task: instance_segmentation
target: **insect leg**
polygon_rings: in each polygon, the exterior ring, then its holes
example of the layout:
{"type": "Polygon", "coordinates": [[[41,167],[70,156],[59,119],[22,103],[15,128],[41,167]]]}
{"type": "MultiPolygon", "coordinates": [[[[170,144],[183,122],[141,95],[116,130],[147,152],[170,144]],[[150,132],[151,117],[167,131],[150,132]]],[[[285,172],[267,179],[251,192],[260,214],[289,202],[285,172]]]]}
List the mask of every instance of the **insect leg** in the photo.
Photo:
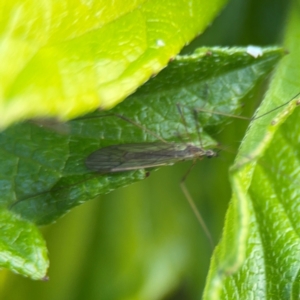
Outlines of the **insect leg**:
{"type": "Polygon", "coordinates": [[[73,121],[88,119],[91,119],[105,117],[116,117],[129,123],[134,125],[144,131],[150,134],[151,135],[164,143],[169,143],[160,136],[155,133],[144,126],[122,115],[113,113],[109,113],[111,114],[105,114],[97,116],[85,117],[74,119],[73,121]]]}
{"type": "Polygon", "coordinates": [[[212,237],[208,228],[205,223],[205,222],[198,209],[189,192],[187,188],[186,189],[185,181],[188,175],[194,166],[195,166],[196,160],[195,160],[191,166],[189,168],[185,174],[182,178],[180,182],[180,186],[182,191],[188,202],[191,208],[203,230],[209,241],[212,249],[214,249],[214,243],[212,237]]]}
{"type": "Polygon", "coordinates": [[[181,117],[186,133],[186,134],[189,138],[191,142],[192,140],[192,138],[190,134],[187,129],[188,125],[187,127],[187,123],[181,108],[181,106],[178,102],[176,105],[176,106],[179,113],[181,117]]]}

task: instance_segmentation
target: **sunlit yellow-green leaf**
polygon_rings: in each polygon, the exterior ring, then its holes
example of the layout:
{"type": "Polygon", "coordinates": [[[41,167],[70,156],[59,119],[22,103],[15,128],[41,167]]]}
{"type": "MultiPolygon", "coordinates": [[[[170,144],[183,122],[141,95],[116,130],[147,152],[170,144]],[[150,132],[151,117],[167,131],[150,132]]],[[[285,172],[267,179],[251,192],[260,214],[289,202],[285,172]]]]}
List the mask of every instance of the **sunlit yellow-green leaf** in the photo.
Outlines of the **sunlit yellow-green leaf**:
{"type": "Polygon", "coordinates": [[[156,74],[189,42],[198,34],[202,32],[224,5],[225,0],[214,0],[208,1],[194,0],[160,1],[156,0],[142,1],[88,1],[76,2],[68,0],[60,1],[47,0],[42,2],[17,0],[0,4],[1,17],[0,22],[0,101],[1,127],[22,119],[40,116],[54,116],[64,120],[98,108],[111,108],[133,92],[151,76],[156,74]]]}

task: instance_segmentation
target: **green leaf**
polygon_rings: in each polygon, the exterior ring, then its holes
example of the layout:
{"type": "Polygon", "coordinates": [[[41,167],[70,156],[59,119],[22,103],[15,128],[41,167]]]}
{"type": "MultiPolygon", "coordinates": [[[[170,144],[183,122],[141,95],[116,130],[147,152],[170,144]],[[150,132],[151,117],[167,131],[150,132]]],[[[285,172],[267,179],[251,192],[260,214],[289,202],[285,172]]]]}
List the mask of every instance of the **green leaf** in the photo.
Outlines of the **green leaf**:
{"type": "MultiPolygon", "coordinates": [[[[189,56],[179,56],[168,67],[120,105],[113,109],[108,116],[98,111],[86,117],[71,121],[65,126],[52,128],[51,124],[41,127],[35,122],[28,122],[10,127],[0,135],[2,178],[6,183],[2,187],[2,204],[21,217],[37,224],[46,224],[55,220],[73,207],[98,196],[130,183],[144,178],[148,174],[143,170],[114,174],[101,175],[90,172],[85,165],[85,159],[92,152],[99,148],[114,144],[152,141],[157,140],[152,134],[117,117],[113,114],[123,115],[169,141],[176,141],[186,138],[186,128],[193,139],[198,138],[193,111],[195,107],[224,112],[232,113],[240,107],[240,101],[247,98],[258,82],[264,77],[283,54],[283,50],[276,48],[265,48],[261,57],[255,58],[248,54],[245,48],[224,49],[216,48],[204,48],[189,56]],[[182,121],[176,106],[177,102],[181,105],[186,124],[182,121]]],[[[199,121],[204,131],[202,145],[211,146],[213,142],[209,136],[210,133],[220,129],[228,118],[218,115],[199,113],[199,121]]]]}
{"type": "Polygon", "coordinates": [[[41,279],[45,278],[47,269],[49,265],[46,246],[44,239],[35,225],[27,221],[22,220],[10,212],[3,210],[0,211],[1,228],[0,249],[1,247],[0,258],[0,265],[13,271],[21,274],[25,276],[29,276],[33,279],[41,279]]]}
{"type": "Polygon", "coordinates": [[[198,34],[202,32],[224,5],[225,0],[202,1],[192,0],[187,4],[184,0],[174,1],[115,1],[111,4],[97,1],[80,2],[47,0],[38,5],[33,1],[17,1],[1,4],[0,38],[1,44],[0,50],[1,66],[0,78],[1,86],[1,117],[0,126],[2,127],[22,119],[40,116],[54,116],[65,120],[98,108],[110,108],[132,93],[152,75],[158,73],[181,49],[185,45],[198,34]]]}
{"type": "Polygon", "coordinates": [[[299,11],[295,1],[295,7],[291,7],[290,18],[286,34],[285,45],[290,53],[282,61],[277,69],[266,97],[258,115],[284,103],[288,99],[296,95],[295,99],[281,109],[254,122],[244,140],[238,157],[231,173],[231,178],[233,190],[233,198],[227,216],[222,239],[214,254],[205,292],[205,299],[230,299],[239,297],[245,299],[256,297],[260,299],[295,299],[299,297],[299,285],[298,281],[300,260],[299,233],[299,144],[299,110],[296,106],[299,95],[299,86],[298,82],[300,66],[299,49],[300,45],[299,32],[300,24],[299,11]]]}

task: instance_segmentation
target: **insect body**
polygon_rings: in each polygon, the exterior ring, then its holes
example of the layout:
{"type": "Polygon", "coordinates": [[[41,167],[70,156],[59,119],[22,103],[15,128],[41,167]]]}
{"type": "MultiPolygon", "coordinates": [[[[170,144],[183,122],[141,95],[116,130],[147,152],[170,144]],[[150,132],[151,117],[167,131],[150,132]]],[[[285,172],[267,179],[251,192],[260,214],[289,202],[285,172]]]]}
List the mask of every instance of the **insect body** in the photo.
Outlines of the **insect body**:
{"type": "Polygon", "coordinates": [[[201,147],[188,143],[173,143],[153,142],[151,143],[138,143],[114,145],[99,149],[89,155],[86,160],[86,165],[88,169],[102,173],[109,173],[155,167],[169,165],[179,161],[199,159],[206,157],[210,158],[217,156],[216,152],[210,149],[206,150],[201,147]]]}

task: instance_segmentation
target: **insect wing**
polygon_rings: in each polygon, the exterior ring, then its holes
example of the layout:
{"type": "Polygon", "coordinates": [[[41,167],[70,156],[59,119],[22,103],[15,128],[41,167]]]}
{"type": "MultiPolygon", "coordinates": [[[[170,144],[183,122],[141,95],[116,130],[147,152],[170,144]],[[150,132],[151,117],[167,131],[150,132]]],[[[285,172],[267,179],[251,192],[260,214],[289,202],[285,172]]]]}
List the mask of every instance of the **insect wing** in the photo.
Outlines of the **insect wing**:
{"type": "Polygon", "coordinates": [[[174,157],[174,152],[178,151],[179,146],[171,143],[137,143],[133,144],[113,145],[97,150],[88,156],[86,160],[86,166],[91,170],[96,171],[101,173],[118,172],[129,170],[135,170],[144,168],[148,168],[172,164],[180,159],[174,157]]]}

